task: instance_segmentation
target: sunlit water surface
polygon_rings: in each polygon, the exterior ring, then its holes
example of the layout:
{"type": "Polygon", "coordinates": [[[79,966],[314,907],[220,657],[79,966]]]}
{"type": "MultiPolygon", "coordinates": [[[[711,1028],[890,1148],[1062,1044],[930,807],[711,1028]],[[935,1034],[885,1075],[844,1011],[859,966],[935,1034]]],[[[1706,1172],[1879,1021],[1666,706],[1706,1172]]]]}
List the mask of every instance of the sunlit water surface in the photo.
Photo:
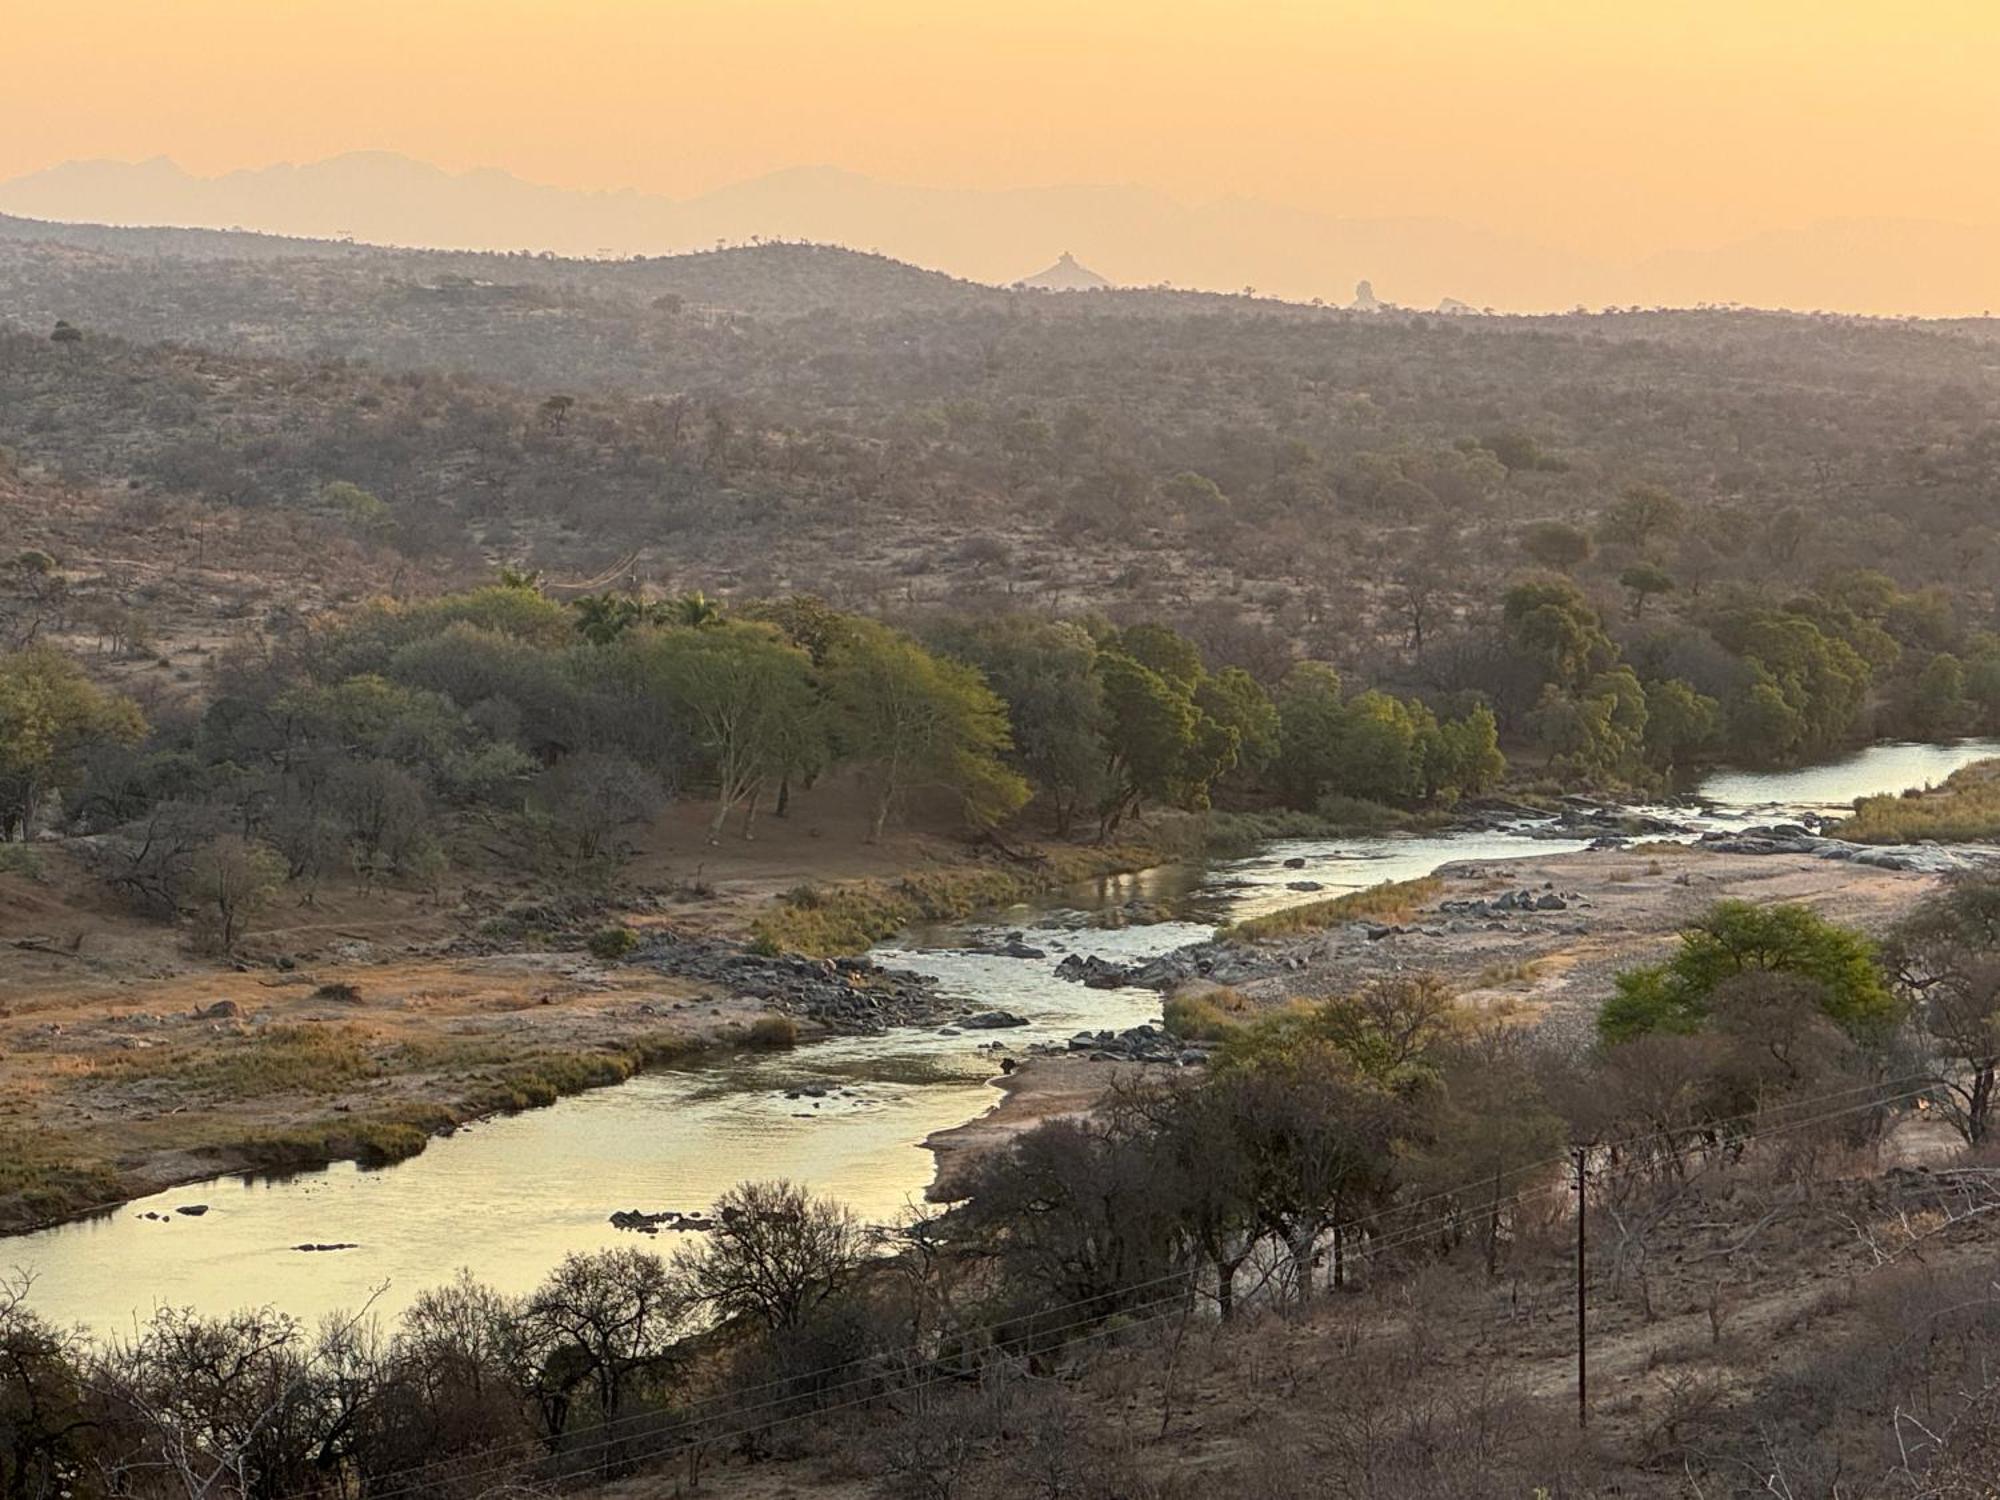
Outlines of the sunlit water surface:
{"type": "MultiPolygon", "coordinates": [[[[524,1114],[477,1123],[396,1168],[366,1172],[348,1164],[277,1179],[220,1179],[167,1191],[98,1217],[17,1238],[0,1250],[0,1263],[34,1273],[33,1306],[55,1320],[116,1332],[163,1303],[213,1311],[266,1303],[308,1320],[367,1300],[389,1315],[461,1267],[510,1293],[528,1289],[565,1253],[619,1243],[672,1247],[675,1235],[643,1241],[607,1222],[616,1208],[701,1210],[739,1180],[786,1176],[844,1200],[869,1222],[885,1222],[921,1195],[933,1172],[924,1137],[977,1116],[994,1103],[995,1038],[1009,1048],[1157,1018],[1160,998],[1149,990],[1091,990],[1054,978],[1053,963],[1070,950],[1130,962],[1209,937],[1215,925],[1386,880],[1420,877],[1446,862],[1578,849],[1582,843],[1490,832],[1397,838],[1278,841],[1245,860],[1142,872],[1071,893],[1065,903],[989,916],[981,929],[1020,933],[1050,957],[1029,961],[964,951],[965,928],[925,930],[877,953],[883,962],[936,975],[948,990],[1027,1017],[1029,1026],[997,1033],[901,1031],[886,1036],[839,1039],[705,1068],[656,1072],[524,1114]],[[1136,904],[1172,919],[1103,930],[1079,925],[1078,914],[1136,904]],[[831,1086],[823,1100],[786,1098],[801,1083],[831,1086]],[[353,1244],[353,1249],[305,1253],[298,1244],[353,1244]],[[199,1219],[172,1212],[197,1202],[209,1208],[199,1219]]],[[[1885,744],[1831,764],[1786,773],[1719,773],[1700,788],[1701,827],[1732,828],[1846,806],[1853,798],[1936,782],[1967,761],[2000,753],[2000,742],[1971,741],[1952,746],[1885,744]]]]}

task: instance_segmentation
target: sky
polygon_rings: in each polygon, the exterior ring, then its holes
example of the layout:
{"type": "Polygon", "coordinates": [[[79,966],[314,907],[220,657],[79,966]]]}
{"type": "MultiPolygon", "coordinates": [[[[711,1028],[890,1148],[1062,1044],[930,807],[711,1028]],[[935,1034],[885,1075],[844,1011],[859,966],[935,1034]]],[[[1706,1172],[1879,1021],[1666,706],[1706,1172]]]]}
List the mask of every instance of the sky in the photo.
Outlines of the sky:
{"type": "Polygon", "coordinates": [[[0,100],[0,180],[76,158],[167,156],[200,173],[390,148],[455,170],[492,165],[550,185],[689,195],[785,167],[824,163],[934,187],[1136,183],[1196,201],[1238,194],[1353,217],[1443,216],[1587,254],[1627,256],[1718,243],[1823,218],[1888,216],[2000,225],[1999,4],[1978,0],[1274,0],[267,0],[0,0],[8,81],[0,100]]]}

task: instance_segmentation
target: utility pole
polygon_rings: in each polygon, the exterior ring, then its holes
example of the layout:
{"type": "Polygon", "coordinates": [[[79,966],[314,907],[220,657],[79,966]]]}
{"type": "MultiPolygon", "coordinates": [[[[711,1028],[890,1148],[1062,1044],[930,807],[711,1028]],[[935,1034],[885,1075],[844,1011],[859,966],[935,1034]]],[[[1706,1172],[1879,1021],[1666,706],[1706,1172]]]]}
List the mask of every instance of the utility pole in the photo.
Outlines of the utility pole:
{"type": "Polygon", "coordinates": [[[1587,1329],[1586,1316],[1587,1269],[1586,1265],[1587,1229],[1586,1147],[1573,1147],[1577,1204],[1576,1285],[1577,1392],[1579,1429],[1587,1428],[1589,1412],[1587,1393],[1587,1329]]]}

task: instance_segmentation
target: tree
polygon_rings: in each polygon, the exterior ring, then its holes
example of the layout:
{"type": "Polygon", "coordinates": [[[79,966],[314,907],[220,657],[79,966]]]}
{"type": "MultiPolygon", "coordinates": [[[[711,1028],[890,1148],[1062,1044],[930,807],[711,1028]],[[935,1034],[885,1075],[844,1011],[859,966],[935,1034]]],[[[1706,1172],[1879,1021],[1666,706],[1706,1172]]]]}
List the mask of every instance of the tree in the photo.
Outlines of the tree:
{"type": "Polygon", "coordinates": [[[1956,656],[1940,651],[1928,661],[1913,686],[1908,715],[1911,727],[1918,736],[1928,739],[1952,738],[1962,731],[1970,713],[1965,670],[1956,656]]]}
{"type": "Polygon", "coordinates": [[[1343,1281],[1343,1236],[1348,1227],[1388,1199],[1395,1183],[1395,1147],[1405,1108],[1396,1096],[1360,1074],[1351,1061],[1326,1041],[1309,1039],[1283,1052],[1266,1052],[1250,1062],[1225,1069],[1215,1080],[1249,1163],[1247,1191],[1261,1230],[1286,1245],[1293,1266],[1293,1295],[1303,1303],[1314,1295],[1319,1246],[1329,1231],[1335,1235],[1333,1281],[1343,1281]]]}
{"type": "Polygon", "coordinates": [[[1011,1282],[1061,1310],[1060,1323],[1107,1316],[1134,1302],[1153,1303],[1167,1294],[1162,1283],[1177,1269],[1179,1225],[1170,1193],[1171,1178],[1139,1112],[1125,1107],[1100,1118],[1051,1120],[1018,1137],[1008,1150],[992,1153],[973,1168],[966,1214],[1011,1282]]]}
{"type": "Polygon", "coordinates": [[[1211,721],[1236,734],[1237,764],[1254,773],[1268,764],[1278,748],[1279,716],[1271,698],[1249,672],[1237,667],[1202,676],[1193,695],[1196,706],[1211,721]]]}
{"type": "Polygon", "coordinates": [[[233,953],[250,920],[266,905],[285,878],[286,863],[274,849],[230,832],[214,839],[193,857],[185,894],[193,908],[197,934],[206,946],[225,956],[233,953]]]}
{"type": "Polygon", "coordinates": [[[26,1305],[31,1284],[25,1275],[0,1275],[0,1495],[17,1500],[78,1492],[93,1430],[81,1362],[73,1338],[34,1315],[26,1305]]]}
{"type": "Polygon", "coordinates": [[[1273,772],[1284,797],[1294,807],[1312,808],[1341,772],[1340,743],[1346,715],[1342,681],[1336,669],[1319,662],[1305,662],[1292,669],[1280,686],[1276,704],[1279,717],[1278,747],[1273,772]]]}
{"type": "Polygon", "coordinates": [[[1080,625],[1011,616],[989,621],[944,625],[934,637],[944,651],[974,664],[1005,703],[1012,734],[1013,758],[1052,808],[1059,837],[1068,835],[1077,811],[1099,797],[1104,771],[1104,695],[1096,669],[1097,645],[1080,625]]]}
{"type": "Polygon", "coordinates": [[[1833,924],[1807,908],[1794,905],[1757,906],[1743,901],[1724,901],[1713,906],[1701,919],[1680,933],[1680,949],[1667,963],[1625,971],[1615,978],[1616,992],[1599,1014],[1599,1033],[1613,1041],[1657,1031],[1689,1033],[1702,1029],[1710,1017],[1719,985],[1742,974],[1763,973],[1796,976],[1813,983],[1822,1013],[1850,1034],[1879,1034],[1896,1022],[1902,1010],[1878,963],[1875,945],[1865,936],[1833,924]]]}
{"type": "Polygon", "coordinates": [[[1674,580],[1658,565],[1648,562],[1642,562],[1624,569],[1619,576],[1620,585],[1629,592],[1629,615],[1635,622],[1642,617],[1647,600],[1655,596],[1671,593],[1675,587],[1674,580]]]}
{"type": "Polygon", "coordinates": [[[671,601],[667,614],[672,623],[691,629],[705,628],[721,623],[724,617],[720,605],[708,599],[702,591],[694,590],[671,601]]]}
{"type": "Polygon", "coordinates": [[[535,803],[547,819],[545,835],[573,871],[580,874],[602,873],[612,862],[614,840],[627,828],[652,820],[665,801],[658,780],[628,758],[614,753],[586,751],[569,757],[537,779],[533,794],[535,803]]]}
{"type": "Polygon", "coordinates": [[[577,1391],[589,1390],[599,1424],[612,1424],[637,1390],[658,1385],[675,1365],[696,1297],[683,1269],[670,1267],[659,1257],[637,1249],[619,1248],[568,1255],[522,1304],[518,1337],[532,1367],[531,1379],[555,1434],[565,1430],[577,1391]]]}
{"type": "Polygon", "coordinates": [[[1606,542],[1643,552],[1654,539],[1670,538],[1678,533],[1685,519],[1685,506],[1668,491],[1657,485],[1639,482],[1628,487],[1617,502],[1606,510],[1600,520],[1600,534],[1606,542]]]}
{"type": "Polygon", "coordinates": [[[1579,688],[1595,673],[1607,669],[1616,659],[1616,649],[1605,633],[1598,615],[1574,584],[1564,580],[1526,582],[1509,589],[1503,600],[1503,621],[1513,648],[1538,668],[1544,681],[1569,689],[1579,688]]]}
{"type": "Polygon", "coordinates": [[[1643,753],[1648,764],[1661,771],[1674,771],[1692,764],[1711,749],[1721,729],[1721,714],[1717,701],[1699,693],[1687,682],[1679,678],[1649,683],[1645,690],[1646,719],[1643,734],[1643,753]]]}
{"type": "Polygon", "coordinates": [[[1995,1104],[1996,1073],[2000,1071],[2000,876],[1981,872],[1960,875],[1925,898],[1888,932],[1883,958],[1909,1005],[1911,1018],[1926,1052],[1940,1069],[1932,1098],[1969,1144],[1981,1145],[1991,1134],[1995,1104]]]}
{"type": "Polygon", "coordinates": [[[991,828],[1020,809],[1030,795],[1026,783],[1001,759],[1012,746],[1004,707],[974,667],[933,656],[912,639],[871,622],[858,622],[850,637],[830,653],[824,680],[839,743],[854,760],[869,768],[877,782],[870,840],[880,839],[889,816],[909,789],[922,785],[947,789],[958,797],[967,820],[974,828],[991,828]]]}
{"type": "Polygon", "coordinates": [[[348,481],[335,481],[323,487],[319,497],[321,505],[340,519],[365,532],[379,531],[388,526],[392,518],[389,506],[375,494],[348,481]]]}
{"type": "Polygon", "coordinates": [[[1547,462],[1536,439],[1531,435],[1517,429],[1510,429],[1491,434],[1481,439],[1480,444],[1504,466],[1510,476],[1517,472],[1528,471],[1544,467],[1547,462]]]}
{"type": "MultiPolygon", "coordinates": [[[[1096,661],[1106,710],[1106,762],[1099,837],[1106,837],[1148,800],[1195,808],[1206,806],[1211,783],[1236,763],[1239,731],[1212,720],[1192,699],[1201,676],[1198,661],[1190,670],[1183,653],[1154,651],[1168,665],[1169,673],[1158,671],[1119,649],[1102,649],[1096,661]]],[[[1174,635],[1168,632],[1141,646],[1154,646],[1174,635]]]]}
{"type": "Polygon", "coordinates": [[[1813,619],[1790,611],[1754,611],[1718,624],[1717,638],[1740,655],[1752,672],[1730,719],[1738,743],[1754,757],[1776,761],[1826,754],[1845,743],[1866,700],[1873,673],[1868,662],[1846,641],[1826,633],[1813,619]]]}
{"type": "Polygon", "coordinates": [[[699,630],[666,630],[651,636],[633,648],[641,676],[653,682],[685,720],[716,787],[716,809],[709,828],[710,843],[718,840],[730,812],[760,792],[766,780],[785,771],[793,726],[816,711],[810,659],[767,625],[737,622],[699,630]]]}
{"type": "Polygon", "coordinates": [[[1590,558],[1592,547],[1588,535],[1578,528],[1560,522],[1546,521],[1529,526],[1521,535],[1520,544],[1525,555],[1541,566],[1563,573],[1570,573],[1590,558]]]}
{"type": "Polygon", "coordinates": [[[1479,703],[1462,716],[1437,726],[1422,745],[1426,800],[1450,802],[1488,792],[1502,782],[1507,772],[1507,761],[1499,746],[1497,722],[1490,708],[1479,703]]]}
{"type": "Polygon", "coordinates": [[[104,743],[134,744],[144,732],[144,722],[135,703],[97,688],[69,658],[50,646],[37,645],[0,657],[0,839],[28,838],[48,797],[79,785],[90,750],[104,743]]]}
{"type": "Polygon", "coordinates": [[[847,1288],[859,1269],[862,1246],[861,1228],[848,1209],[786,1181],[744,1183],[724,1194],[716,1206],[715,1224],[705,1248],[676,1257],[698,1295],[725,1319],[744,1318],[773,1332],[798,1331],[818,1308],[847,1288]]]}

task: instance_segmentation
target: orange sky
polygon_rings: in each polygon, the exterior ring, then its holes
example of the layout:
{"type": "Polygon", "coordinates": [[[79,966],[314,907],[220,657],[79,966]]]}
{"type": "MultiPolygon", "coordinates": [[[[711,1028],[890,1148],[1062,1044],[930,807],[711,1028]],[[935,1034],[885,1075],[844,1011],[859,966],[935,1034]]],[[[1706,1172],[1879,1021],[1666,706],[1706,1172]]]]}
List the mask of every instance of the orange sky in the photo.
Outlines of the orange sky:
{"type": "Polygon", "coordinates": [[[383,147],[456,168],[491,165],[561,186],[640,188],[680,196],[785,166],[826,162],[911,182],[989,186],[1084,181],[1141,182],[1194,199],[1241,192],[1348,215],[1444,215],[1599,254],[1701,244],[1821,217],[1879,215],[2000,223],[2000,4],[1986,0],[1462,0],[1007,0],[56,0],[0,0],[0,179],[72,158],[168,156],[201,173],[383,147]]]}

